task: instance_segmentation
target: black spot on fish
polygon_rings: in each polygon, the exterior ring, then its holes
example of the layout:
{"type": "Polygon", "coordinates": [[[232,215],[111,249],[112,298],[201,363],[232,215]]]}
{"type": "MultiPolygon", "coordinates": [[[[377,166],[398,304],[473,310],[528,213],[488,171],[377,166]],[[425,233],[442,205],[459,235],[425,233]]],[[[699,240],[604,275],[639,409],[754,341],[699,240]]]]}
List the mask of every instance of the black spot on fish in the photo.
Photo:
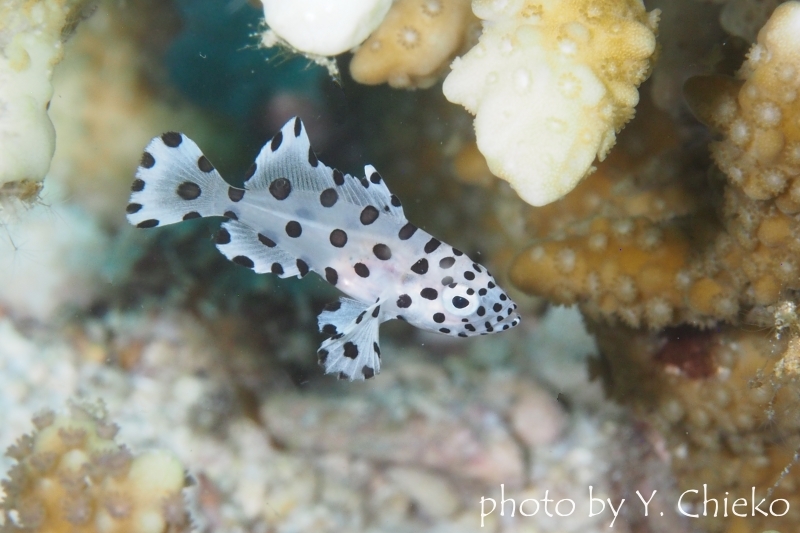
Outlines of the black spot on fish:
{"type": "Polygon", "coordinates": [[[185,214],[182,218],[182,220],[189,220],[197,218],[201,218],[201,214],[196,211],[192,211],[190,212],[185,214]]]}
{"type": "Polygon", "coordinates": [[[357,345],[349,341],[344,344],[344,356],[354,360],[358,356],[359,352],[357,345]]]}
{"type": "Polygon", "coordinates": [[[354,265],[354,269],[356,273],[356,274],[363,278],[365,278],[369,277],[370,273],[370,272],[367,266],[360,262],[354,265]]]}
{"type": "Polygon", "coordinates": [[[298,238],[302,233],[302,228],[299,222],[295,221],[289,221],[285,227],[286,234],[290,237],[294,238],[298,238]]]}
{"type": "Polygon", "coordinates": [[[231,240],[231,236],[226,228],[220,228],[215,237],[215,243],[221,245],[228,244],[231,240]]]}
{"type": "Polygon", "coordinates": [[[272,248],[276,246],[276,243],[272,240],[264,235],[260,233],[258,233],[257,237],[260,242],[264,245],[268,247],[272,248]]]}
{"type": "Polygon", "coordinates": [[[232,187],[229,187],[228,192],[229,199],[234,202],[238,202],[241,201],[245,194],[245,190],[232,187]]]}
{"type": "Polygon", "coordinates": [[[411,306],[412,301],[409,295],[405,294],[402,294],[398,299],[396,303],[397,307],[400,308],[407,308],[411,306]]]}
{"type": "Polygon", "coordinates": [[[322,206],[328,208],[333,206],[338,200],[338,194],[334,188],[330,188],[323,190],[320,194],[320,202],[322,206]]]}
{"type": "Polygon", "coordinates": [[[187,201],[194,200],[200,196],[202,192],[200,186],[193,182],[187,181],[180,184],[177,188],[176,192],[178,196],[187,201]]]}
{"type": "Polygon", "coordinates": [[[143,190],[145,186],[145,182],[143,180],[139,179],[135,179],[132,184],[131,187],[131,191],[134,192],[139,192],[143,190]]]}
{"type": "Polygon", "coordinates": [[[305,276],[306,276],[309,271],[309,267],[307,263],[303,260],[301,259],[297,259],[296,261],[296,265],[300,274],[301,278],[305,276]]]}
{"type": "Polygon", "coordinates": [[[433,315],[433,318],[434,322],[439,323],[443,323],[445,319],[445,315],[440,312],[438,312],[433,315]]]}
{"type": "Polygon", "coordinates": [[[142,205],[138,203],[131,203],[126,206],[126,213],[131,214],[133,214],[137,212],[142,209],[142,205]]]}
{"type": "Polygon", "coordinates": [[[410,269],[417,274],[422,275],[426,274],[428,270],[429,266],[427,259],[421,257],[410,269]]]}
{"type": "Polygon", "coordinates": [[[336,270],[330,267],[325,267],[325,275],[326,279],[330,284],[335,286],[338,281],[338,274],[336,270]]]}
{"type": "Polygon", "coordinates": [[[318,163],[318,160],[311,147],[309,147],[308,156],[308,160],[309,164],[313,167],[317,167],[318,163]]]}
{"type": "Polygon", "coordinates": [[[165,145],[172,148],[176,148],[181,144],[182,140],[182,134],[175,132],[167,132],[162,134],[161,138],[165,145]]]}
{"type": "Polygon", "coordinates": [[[159,225],[159,221],[155,219],[148,219],[137,224],[137,228],[150,228],[155,227],[159,225]]]}
{"type": "Polygon", "coordinates": [[[475,279],[475,274],[471,271],[465,271],[464,274],[464,278],[471,281],[475,279]]]}
{"type": "Polygon", "coordinates": [[[440,241],[434,238],[432,238],[425,244],[424,249],[425,253],[429,254],[436,250],[440,245],[441,243],[440,241]]]}
{"type": "Polygon", "coordinates": [[[341,301],[336,300],[338,301],[327,303],[324,307],[324,311],[333,312],[338,311],[341,307],[341,301]]]}
{"type": "Polygon", "coordinates": [[[155,164],[155,160],[153,156],[149,152],[145,151],[142,155],[140,163],[141,166],[148,169],[153,167],[155,164]]]}
{"type": "Polygon", "coordinates": [[[231,260],[235,263],[239,265],[244,266],[248,268],[252,268],[254,266],[254,262],[248,257],[243,255],[238,255],[240,256],[236,256],[231,260]]]}
{"type": "Polygon", "coordinates": [[[363,375],[365,379],[369,379],[373,378],[375,374],[374,369],[366,365],[362,367],[362,375],[363,375]]]}
{"type": "Polygon", "coordinates": [[[373,248],[373,252],[376,257],[381,260],[385,261],[390,259],[392,255],[390,248],[386,244],[378,243],[373,248]]]}
{"type": "Polygon", "coordinates": [[[438,291],[432,288],[425,288],[420,291],[420,295],[424,298],[430,300],[435,300],[438,296],[438,291]]]}
{"type": "Polygon", "coordinates": [[[368,205],[362,211],[360,217],[360,222],[364,225],[369,225],[375,222],[379,216],[379,212],[374,206],[368,205]]]}
{"type": "Polygon", "coordinates": [[[330,234],[329,239],[331,244],[337,248],[341,248],[345,246],[347,242],[348,238],[346,232],[340,229],[334,229],[330,234]]]}
{"type": "Polygon", "coordinates": [[[408,240],[417,231],[417,227],[410,223],[406,223],[398,232],[398,237],[402,240],[408,240]]]}
{"type": "Polygon", "coordinates": [[[371,312],[373,318],[377,318],[380,312],[380,306],[376,306],[373,310],[372,314],[371,312]]]}
{"type": "Polygon", "coordinates": [[[214,170],[214,166],[210,162],[204,155],[201,155],[197,162],[198,167],[203,173],[208,173],[214,170]]]}
{"type": "Polygon", "coordinates": [[[344,176],[342,172],[334,168],[333,173],[333,177],[334,183],[338,186],[344,185],[345,179],[344,181],[344,176]]]}
{"type": "Polygon", "coordinates": [[[269,185],[269,190],[273,197],[278,200],[285,200],[290,194],[292,190],[292,186],[288,179],[282,177],[275,180],[269,185]]]}
{"type": "Polygon", "coordinates": [[[294,123],[294,133],[295,137],[299,137],[302,131],[302,124],[299,118],[300,117],[296,117],[294,123]]]}
{"type": "Polygon", "coordinates": [[[272,273],[277,275],[281,275],[284,273],[284,269],[280,263],[274,262],[271,266],[271,271],[272,273]]]}
{"type": "Polygon", "coordinates": [[[391,204],[395,207],[401,207],[402,204],[401,203],[399,199],[396,195],[392,194],[391,197],[391,204]]]}
{"type": "Polygon", "coordinates": [[[280,146],[282,142],[283,138],[282,132],[279,131],[272,139],[270,144],[270,148],[272,152],[275,152],[280,146]]]}
{"type": "Polygon", "coordinates": [[[374,184],[379,184],[382,179],[378,172],[373,172],[370,177],[370,181],[374,184]]]}
{"type": "Polygon", "coordinates": [[[223,215],[224,216],[232,220],[238,220],[238,216],[234,211],[228,210],[229,211],[225,211],[223,215]]]}

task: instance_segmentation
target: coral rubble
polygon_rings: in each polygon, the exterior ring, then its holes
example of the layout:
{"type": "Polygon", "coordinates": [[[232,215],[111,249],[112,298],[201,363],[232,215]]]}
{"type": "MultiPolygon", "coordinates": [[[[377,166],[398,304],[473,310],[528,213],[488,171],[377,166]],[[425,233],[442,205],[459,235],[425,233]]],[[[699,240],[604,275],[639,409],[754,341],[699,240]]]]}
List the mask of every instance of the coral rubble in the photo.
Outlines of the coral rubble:
{"type": "Polygon", "coordinates": [[[154,533],[188,531],[188,518],[181,493],[185,483],[184,469],[173,455],[156,450],[135,456],[125,447],[114,442],[119,427],[107,420],[104,406],[80,406],[75,404],[68,415],[57,415],[51,411],[40,412],[33,420],[36,429],[32,434],[22,436],[5,452],[17,462],[1,485],[6,495],[0,504],[3,514],[0,530],[10,532],[22,531],[59,532],[154,533]]]}
{"type": "Polygon", "coordinates": [[[656,47],[655,34],[659,11],[646,12],[641,0],[589,0],[530,2],[522,1],[473,0],[473,12],[484,21],[484,30],[477,45],[465,55],[455,60],[442,89],[447,99],[460,104],[475,115],[475,129],[478,146],[494,174],[508,181],[525,201],[533,205],[545,205],[563,196],[591,171],[595,157],[603,159],[614,144],[616,134],[632,116],[639,99],[637,87],[649,74],[656,47]]]}
{"type": "Polygon", "coordinates": [[[53,92],[51,80],[54,67],[63,57],[63,40],[74,27],[87,0],[8,0],[0,3],[0,197],[9,196],[31,201],[38,193],[38,183],[42,181],[49,168],[55,147],[55,131],[47,113],[53,92]]]}

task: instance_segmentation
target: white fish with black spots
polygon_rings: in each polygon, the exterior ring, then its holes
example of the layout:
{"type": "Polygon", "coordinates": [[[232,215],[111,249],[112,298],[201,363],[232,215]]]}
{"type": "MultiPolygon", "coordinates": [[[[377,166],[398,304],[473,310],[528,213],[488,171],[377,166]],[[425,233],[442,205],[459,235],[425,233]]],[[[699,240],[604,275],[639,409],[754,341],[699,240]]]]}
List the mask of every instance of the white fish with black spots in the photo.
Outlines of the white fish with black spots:
{"type": "Polygon", "coordinates": [[[365,177],[352,177],[322,164],[315,156],[301,121],[294,117],[264,146],[247,173],[243,189],[226,183],[194,142],[181,133],[169,132],[153,139],[144,151],[127,208],[127,221],[140,228],[152,228],[194,218],[219,216],[227,218],[215,238],[217,248],[231,261],[260,273],[272,273],[285,278],[315,272],[349,296],[327,306],[318,318],[320,331],[328,335],[317,353],[325,371],[350,380],[371,378],[380,371],[379,323],[397,318],[421,328],[464,338],[506,330],[520,323],[517,307],[486,269],[407,221],[400,202],[372,166],[365,166],[365,177]]]}

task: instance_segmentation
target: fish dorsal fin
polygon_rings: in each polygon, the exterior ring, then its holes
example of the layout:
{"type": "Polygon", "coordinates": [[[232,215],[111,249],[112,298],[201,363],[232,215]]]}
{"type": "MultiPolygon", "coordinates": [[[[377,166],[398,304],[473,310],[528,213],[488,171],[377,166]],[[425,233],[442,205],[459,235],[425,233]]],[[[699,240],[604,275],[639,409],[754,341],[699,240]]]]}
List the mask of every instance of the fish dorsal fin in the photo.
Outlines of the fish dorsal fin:
{"type": "Polygon", "coordinates": [[[325,373],[336,373],[340,379],[355,380],[369,379],[380,372],[380,349],[378,341],[379,325],[381,321],[381,301],[370,305],[348,298],[342,298],[338,301],[328,305],[318,317],[319,330],[332,337],[323,342],[318,352],[319,361],[325,368],[325,373]]]}
{"type": "Polygon", "coordinates": [[[275,136],[262,148],[254,164],[248,172],[249,177],[245,183],[245,188],[249,190],[267,190],[273,181],[284,177],[290,182],[293,190],[319,193],[330,188],[335,189],[342,200],[357,206],[373,205],[387,215],[406,220],[399,199],[391,193],[380,175],[371,165],[365,166],[365,177],[354,177],[326,166],[318,160],[311,147],[304,125],[299,117],[289,120],[275,136]]]}

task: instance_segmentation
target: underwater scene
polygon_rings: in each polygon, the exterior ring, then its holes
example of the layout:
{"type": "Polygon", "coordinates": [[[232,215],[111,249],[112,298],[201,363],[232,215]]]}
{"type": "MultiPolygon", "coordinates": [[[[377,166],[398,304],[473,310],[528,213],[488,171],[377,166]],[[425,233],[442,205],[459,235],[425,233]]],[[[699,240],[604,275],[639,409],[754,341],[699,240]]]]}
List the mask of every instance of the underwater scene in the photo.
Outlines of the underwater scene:
{"type": "Polygon", "coordinates": [[[800,533],[800,40],[800,1],[753,0],[0,0],[0,532],[101,533],[800,533]]]}

